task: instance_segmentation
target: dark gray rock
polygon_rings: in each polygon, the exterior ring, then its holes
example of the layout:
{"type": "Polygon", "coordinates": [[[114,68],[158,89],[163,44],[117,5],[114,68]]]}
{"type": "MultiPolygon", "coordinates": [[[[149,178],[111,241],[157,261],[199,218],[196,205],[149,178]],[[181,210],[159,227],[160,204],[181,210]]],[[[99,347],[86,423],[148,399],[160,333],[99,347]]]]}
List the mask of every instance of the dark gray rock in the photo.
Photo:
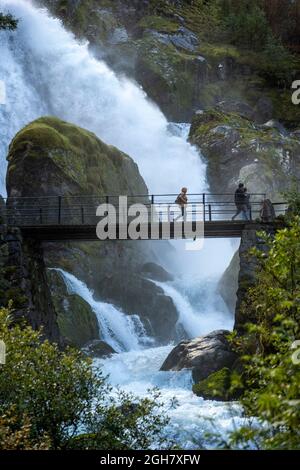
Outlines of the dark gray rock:
{"type": "Polygon", "coordinates": [[[165,282],[172,281],[174,280],[173,276],[162,267],[161,266],[157,264],[152,262],[148,262],[143,265],[141,271],[144,275],[153,280],[155,280],[161,282],[165,282]]]}
{"type": "Polygon", "coordinates": [[[224,112],[229,113],[233,112],[239,114],[239,115],[248,119],[253,119],[255,115],[255,110],[248,104],[242,101],[236,100],[231,100],[227,100],[221,101],[217,103],[217,108],[221,109],[224,112]]]}
{"type": "Polygon", "coordinates": [[[116,353],[116,352],[109,344],[104,341],[100,340],[94,340],[85,345],[83,349],[82,348],[83,353],[87,355],[87,356],[99,358],[104,358],[116,353]]]}
{"type": "Polygon", "coordinates": [[[173,349],[163,364],[161,370],[166,371],[170,370],[177,371],[184,369],[192,369],[193,378],[196,383],[206,378],[211,374],[225,367],[231,368],[237,358],[236,354],[231,349],[229,343],[226,337],[230,331],[222,330],[217,330],[207,335],[187,341],[183,341],[173,349]]]}
{"type": "Polygon", "coordinates": [[[191,31],[184,27],[180,27],[177,33],[173,34],[160,33],[160,32],[152,30],[146,30],[145,32],[150,35],[157,39],[164,44],[168,45],[172,45],[179,49],[185,50],[189,52],[195,52],[199,44],[199,40],[197,36],[191,31]]]}

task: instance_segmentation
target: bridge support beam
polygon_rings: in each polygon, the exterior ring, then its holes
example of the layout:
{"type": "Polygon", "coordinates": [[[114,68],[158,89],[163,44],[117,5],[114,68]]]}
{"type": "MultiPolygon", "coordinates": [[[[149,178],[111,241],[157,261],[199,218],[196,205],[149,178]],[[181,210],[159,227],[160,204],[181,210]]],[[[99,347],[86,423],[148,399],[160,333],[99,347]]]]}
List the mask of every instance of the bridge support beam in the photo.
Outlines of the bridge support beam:
{"type": "Polygon", "coordinates": [[[57,320],[57,316],[52,301],[47,279],[46,268],[44,263],[42,247],[41,243],[37,240],[23,240],[19,229],[9,228],[4,224],[0,224],[0,299],[1,305],[8,305],[9,300],[13,300],[13,317],[16,322],[21,321],[25,319],[35,330],[43,326],[44,334],[46,338],[63,346],[63,341],[60,335],[57,320]]]}

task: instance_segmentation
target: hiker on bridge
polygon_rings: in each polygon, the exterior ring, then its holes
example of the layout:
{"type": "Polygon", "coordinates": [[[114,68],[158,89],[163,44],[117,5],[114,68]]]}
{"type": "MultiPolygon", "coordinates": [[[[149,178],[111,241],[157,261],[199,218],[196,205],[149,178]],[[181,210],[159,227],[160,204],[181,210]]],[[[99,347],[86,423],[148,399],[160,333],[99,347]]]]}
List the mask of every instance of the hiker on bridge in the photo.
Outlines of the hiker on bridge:
{"type": "Polygon", "coordinates": [[[234,197],[237,210],[235,214],[232,218],[234,221],[236,217],[241,214],[245,220],[249,220],[248,214],[248,210],[247,205],[250,204],[250,194],[248,200],[248,196],[247,189],[245,193],[245,188],[243,183],[240,183],[236,191],[235,192],[235,197],[234,197]]]}
{"type": "Polygon", "coordinates": [[[182,217],[185,222],[186,218],[186,206],[188,202],[187,193],[187,188],[185,187],[184,186],[181,190],[180,194],[177,197],[175,203],[180,206],[181,210],[181,215],[177,216],[174,220],[175,221],[182,217]]]}

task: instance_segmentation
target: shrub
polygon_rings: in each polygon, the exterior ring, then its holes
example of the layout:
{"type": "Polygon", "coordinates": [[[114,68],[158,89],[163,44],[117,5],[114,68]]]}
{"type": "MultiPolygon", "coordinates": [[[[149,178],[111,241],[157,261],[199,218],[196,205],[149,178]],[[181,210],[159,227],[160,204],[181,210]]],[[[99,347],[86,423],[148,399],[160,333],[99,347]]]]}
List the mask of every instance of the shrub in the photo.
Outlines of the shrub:
{"type": "MultiPolygon", "coordinates": [[[[0,414],[2,421],[0,431],[1,448],[9,444],[15,432],[21,432],[20,444],[16,443],[17,448],[40,446],[46,442],[48,447],[52,449],[84,448],[97,449],[147,449],[155,442],[160,446],[165,439],[161,432],[168,421],[165,415],[161,416],[161,404],[159,400],[159,394],[155,391],[149,394],[149,398],[142,399],[120,392],[112,396],[110,387],[99,370],[95,370],[90,359],[86,358],[80,351],[70,348],[60,352],[57,345],[41,339],[41,331],[35,331],[29,326],[13,324],[9,309],[0,309],[0,339],[5,342],[7,351],[6,364],[0,366],[0,414]]],[[[166,447],[172,444],[165,442],[166,447]]]]}

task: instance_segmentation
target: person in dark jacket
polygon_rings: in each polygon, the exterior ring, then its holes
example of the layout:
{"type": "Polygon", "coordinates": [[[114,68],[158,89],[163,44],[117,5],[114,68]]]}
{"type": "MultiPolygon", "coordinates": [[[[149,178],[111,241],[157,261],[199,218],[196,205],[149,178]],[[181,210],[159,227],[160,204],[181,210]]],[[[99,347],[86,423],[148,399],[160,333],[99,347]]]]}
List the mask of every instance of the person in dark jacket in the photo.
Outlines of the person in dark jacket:
{"type": "Polygon", "coordinates": [[[243,183],[240,183],[236,191],[235,192],[235,203],[237,210],[235,214],[232,218],[232,220],[236,220],[235,219],[238,215],[242,214],[244,219],[248,220],[247,211],[247,197],[245,192],[245,188],[243,183]]]}

